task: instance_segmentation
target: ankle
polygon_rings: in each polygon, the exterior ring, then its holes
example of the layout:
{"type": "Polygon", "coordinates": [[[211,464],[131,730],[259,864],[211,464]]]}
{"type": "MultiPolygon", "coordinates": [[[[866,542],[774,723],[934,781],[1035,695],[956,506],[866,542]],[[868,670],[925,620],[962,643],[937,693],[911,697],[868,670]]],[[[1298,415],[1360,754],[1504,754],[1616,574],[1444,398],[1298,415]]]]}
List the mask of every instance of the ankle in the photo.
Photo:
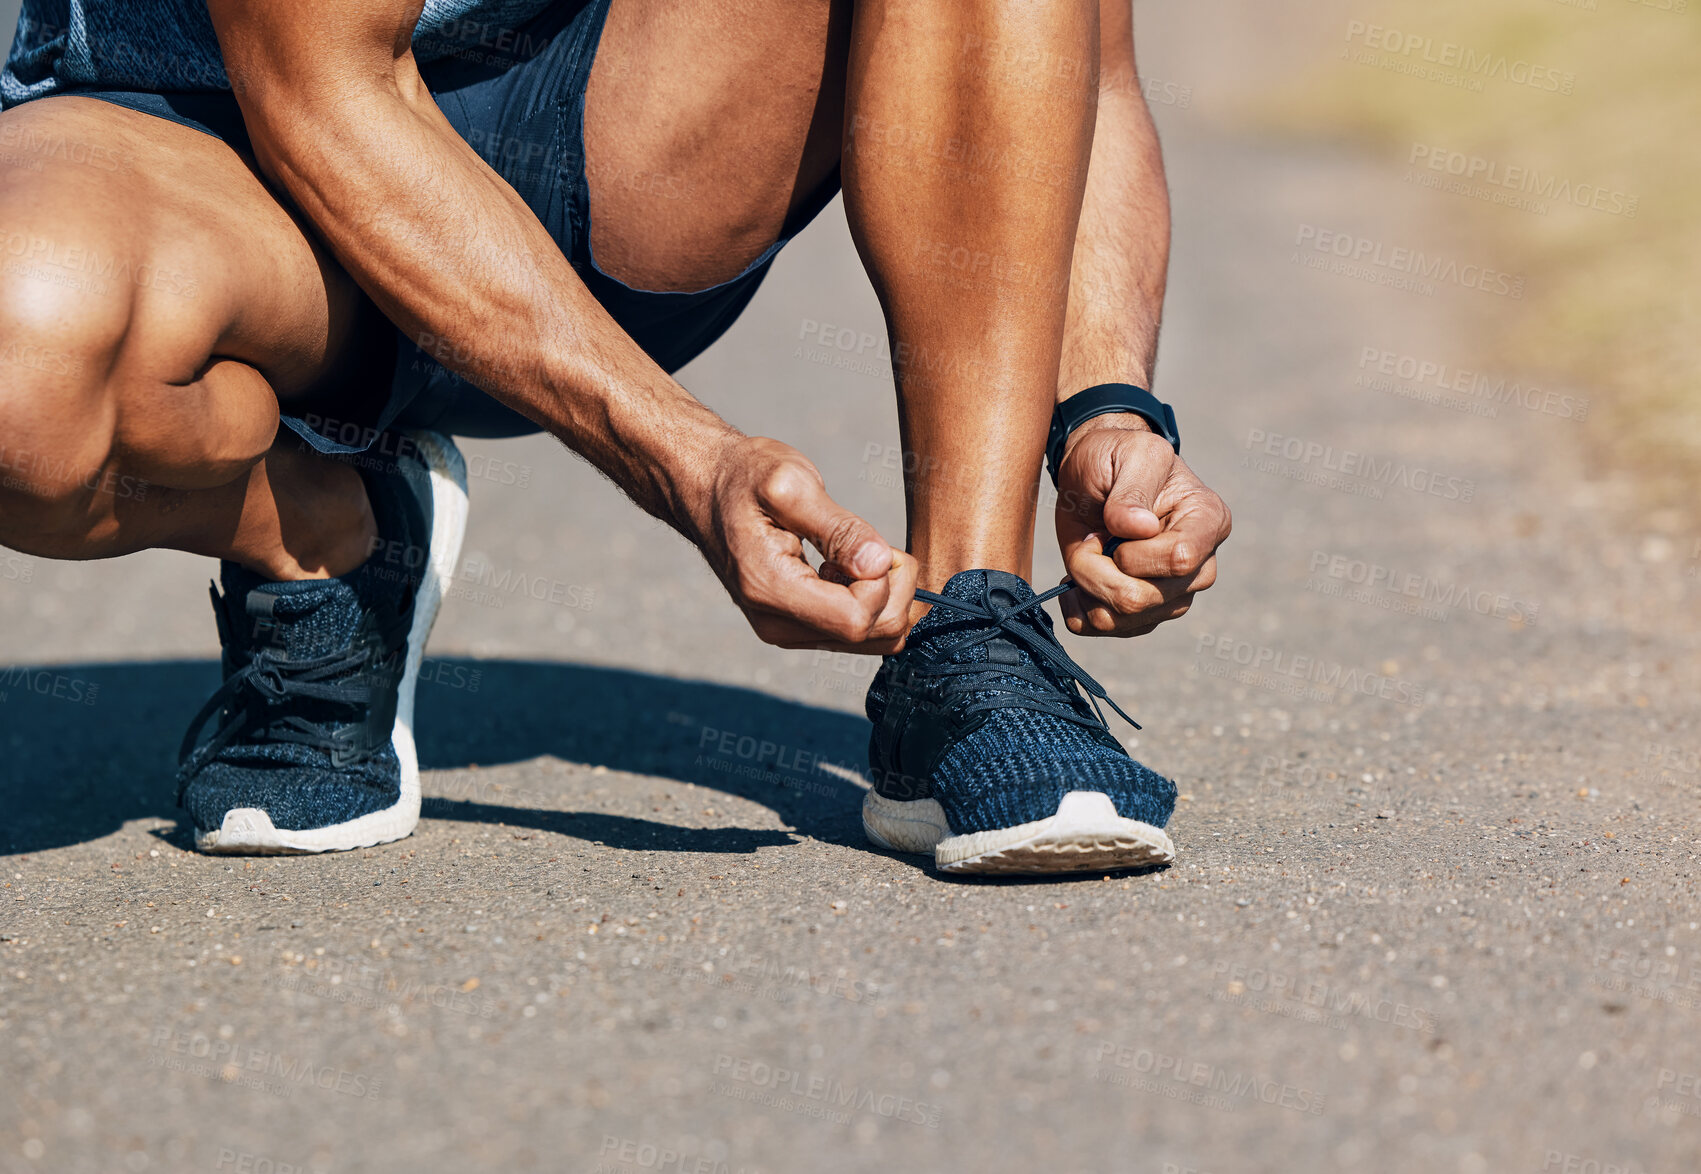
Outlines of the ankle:
{"type": "Polygon", "coordinates": [[[356,468],[313,454],[282,450],[281,446],[266,458],[266,474],[276,511],[275,540],[240,562],[270,579],[289,581],[337,577],[357,569],[368,559],[378,537],[376,521],[363,480],[356,468]]]}
{"type": "MultiPolygon", "coordinates": [[[[1017,550],[1010,545],[989,545],[973,547],[959,547],[943,552],[937,550],[918,556],[921,565],[917,582],[918,588],[941,594],[949,580],[957,574],[970,570],[1002,571],[1016,576],[1033,586],[1033,575],[1031,545],[1017,550]]],[[[917,598],[910,606],[909,621],[912,627],[930,612],[932,604],[917,598]]]]}
{"type": "Polygon", "coordinates": [[[1032,583],[1032,541],[1022,547],[1007,543],[987,544],[971,547],[936,548],[914,552],[920,564],[917,582],[919,588],[936,592],[942,591],[946,583],[955,575],[967,570],[991,570],[1007,572],[1032,583]]]}

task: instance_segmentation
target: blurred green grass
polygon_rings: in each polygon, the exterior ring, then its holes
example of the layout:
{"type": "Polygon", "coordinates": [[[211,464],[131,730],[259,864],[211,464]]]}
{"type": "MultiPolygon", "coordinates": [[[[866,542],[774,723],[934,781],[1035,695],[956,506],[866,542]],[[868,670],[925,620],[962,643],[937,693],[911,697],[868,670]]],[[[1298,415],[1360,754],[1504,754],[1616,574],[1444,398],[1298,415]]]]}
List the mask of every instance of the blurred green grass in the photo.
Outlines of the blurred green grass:
{"type": "MultiPolygon", "coordinates": [[[[1578,0],[1384,0],[1360,10],[1363,22],[1431,39],[1431,59],[1450,41],[1477,54],[1501,55],[1576,75],[1569,95],[1490,75],[1479,92],[1340,58],[1262,103],[1254,117],[1268,128],[1356,139],[1403,167],[1411,166],[1414,144],[1460,152],[1505,169],[1518,166],[1538,173],[1532,200],[1555,177],[1545,214],[1437,191],[1437,207],[1528,279],[1526,299],[1492,322],[1494,361],[1584,384],[1602,418],[1589,429],[1606,446],[1600,455],[1649,475],[1660,497],[1692,504],[1701,480],[1701,254],[1701,0],[1578,0]],[[1580,184],[1607,190],[1601,208],[1575,206],[1580,184]]],[[[1407,54],[1381,52],[1381,58],[1422,62],[1422,48],[1407,54]]]]}

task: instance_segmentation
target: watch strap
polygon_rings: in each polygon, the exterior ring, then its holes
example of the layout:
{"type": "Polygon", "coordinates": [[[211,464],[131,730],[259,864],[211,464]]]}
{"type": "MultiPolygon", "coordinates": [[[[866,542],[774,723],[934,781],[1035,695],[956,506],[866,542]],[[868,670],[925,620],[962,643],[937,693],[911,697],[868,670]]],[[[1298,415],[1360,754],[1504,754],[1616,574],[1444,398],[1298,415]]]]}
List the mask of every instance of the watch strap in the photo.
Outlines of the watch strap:
{"type": "Polygon", "coordinates": [[[1089,388],[1057,404],[1054,409],[1046,451],[1047,468],[1055,485],[1068,436],[1080,425],[1097,416],[1117,412],[1133,413],[1146,420],[1153,432],[1169,442],[1178,455],[1180,451],[1179,433],[1173,409],[1147,390],[1131,384],[1111,383],[1089,388]]]}

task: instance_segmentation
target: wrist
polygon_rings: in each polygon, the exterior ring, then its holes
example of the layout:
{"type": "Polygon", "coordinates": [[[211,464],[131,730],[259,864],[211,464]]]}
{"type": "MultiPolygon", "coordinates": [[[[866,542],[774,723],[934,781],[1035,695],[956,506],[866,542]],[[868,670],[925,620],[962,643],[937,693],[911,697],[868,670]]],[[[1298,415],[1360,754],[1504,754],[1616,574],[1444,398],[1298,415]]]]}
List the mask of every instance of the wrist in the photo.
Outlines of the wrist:
{"type": "Polygon", "coordinates": [[[586,369],[580,361],[554,374],[545,422],[553,434],[605,474],[641,508],[695,541],[705,532],[717,474],[730,447],[744,435],[657,368],[619,372],[598,368],[586,369]]]}
{"type": "Polygon", "coordinates": [[[1112,383],[1091,387],[1060,400],[1055,407],[1046,446],[1046,464],[1055,485],[1075,437],[1083,431],[1147,431],[1160,437],[1180,453],[1179,433],[1172,409],[1139,385],[1112,383]]]}
{"type": "Polygon", "coordinates": [[[712,425],[704,421],[682,422],[679,433],[689,437],[689,442],[678,446],[659,456],[657,468],[664,485],[662,495],[667,507],[660,516],[700,549],[713,528],[714,504],[718,488],[728,469],[734,466],[733,449],[747,437],[709,412],[713,419],[712,425]]]}
{"type": "Polygon", "coordinates": [[[1077,426],[1065,440],[1062,456],[1066,460],[1081,438],[1100,432],[1133,431],[1154,433],[1154,429],[1143,417],[1131,412],[1116,412],[1094,417],[1077,426]]]}
{"type": "Polygon", "coordinates": [[[1128,384],[1149,390],[1152,386],[1151,378],[1144,368],[1136,363],[1119,363],[1107,366],[1096,364],[1090,367],[1082,366],[1074,370],[1064,370],[1058,385],[1057,403],[1062,403],[1094,388],[1111,384],[1128,384]]]}
{"type": "Polygon", "coordinates": [[[1123,411],[1105,414],[1093,417],[1076,427],[1071,433],[1065,447],[1065,452],[1076,437],[1096,431],[1116,430],[1121,431],[1131,430],[1153,432],[1152,426],[1144,417],[1132,412],[1123,411]]]}
{"type": "Polygon", "coordinates": [[[616,434],[635,468],[635,479],[650,486],[649,501],[639,500],[639,504],[699,546],[713,526],[713,504],[718,485],[732,461],[731,452],[746,437],[696,400],[687,397],[683,403],[643,413],[644,425],[637,436],[620,429],[616,434]]]}

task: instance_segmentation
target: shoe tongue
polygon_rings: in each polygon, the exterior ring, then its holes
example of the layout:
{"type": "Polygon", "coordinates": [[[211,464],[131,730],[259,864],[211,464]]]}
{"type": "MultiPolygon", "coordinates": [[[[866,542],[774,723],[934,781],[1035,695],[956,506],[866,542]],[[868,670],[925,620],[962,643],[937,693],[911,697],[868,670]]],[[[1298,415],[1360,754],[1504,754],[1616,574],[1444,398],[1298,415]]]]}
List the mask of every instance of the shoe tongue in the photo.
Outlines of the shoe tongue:
{"type": "Polygon", "coordinates": [[[242,629],[236,634],[239,644],[251,648],[278,647],[292,659],[318,657],[349,646],[356,634],[362,618],[361,596],[356,584],[361,572],[338,578],[282,582],[268,580],[228,561],[221,567],[221,578],[232,621],[242,629]]]}
{"type": "MultiPolygon", "coordinates": [[[[1035,592],[1021,577],[1004,571],[976,569],[958,573],[947,582],[939,594],[979,605],[989,600],[995,608],[1007,609],[1034,599],[1035,592]]],[[[937,604],[912,630],[910,644],[942,649],[958,641],[975,629],[983,630],[991,624],[937,604]]],[[[1032,661],[1029,653],[1010,637],[1001,634],[992,639],[956,653],[952,659],[958,662],[986,662],[1018,665],[1032,661]]],[[[1049,620],[1039,608],[1022,614],[1016,622],[1049,628],[1049,620]]]]}
{"type": "MultiPolygon", "coordinates": [[[[948,598],[964,600],[980,604],[989,596],[992,603],[999,608],[1009,608],[1026,602],[1034,597],[1035,593],[1026,581],[1017,575],[997,570],[976,569],[958,573],[947,582],[940,593],[948,598]]],[[[919,632],[942,623],[967,620],[966,616],[947,608],[936,607],[916,626],[919,632]]]]}
{"type": "MultiPolygon", "coordinates": [[[[971,694],[970,700],[993,696],[995,691],[1038,694],[1056,700],[1059,690],[1073,696],[1073,686],[1064,682],[1050,665],[1042,663],[1018,640],[1001,631],[991,638],[949,653],[950,663],[986,665],[988,690],[971,694]],[[1046,688],[1011,672],[1001,672],[997,666],[1037,668],[1055,687],[1046,688]]],[[[1020,576],[1001,571],[978,569],[962,572],[952,577],[938,594],[983,606],[988,600],[1001,611],[1034,600],[1036,593],[1020,576]]],[[[912,631],[907,645],[926,658],[938,657],[957,644],[987,631],[993,624],[936,604],[912,631]]],[[[1050,635],[1051,621],[1042,608],[1031,608],[1012,619],[1012,623],[1050,635]]],[[[1001,726],[1015,720],[1010,709],[995,710],[989,720],[1001,726]]]]}

